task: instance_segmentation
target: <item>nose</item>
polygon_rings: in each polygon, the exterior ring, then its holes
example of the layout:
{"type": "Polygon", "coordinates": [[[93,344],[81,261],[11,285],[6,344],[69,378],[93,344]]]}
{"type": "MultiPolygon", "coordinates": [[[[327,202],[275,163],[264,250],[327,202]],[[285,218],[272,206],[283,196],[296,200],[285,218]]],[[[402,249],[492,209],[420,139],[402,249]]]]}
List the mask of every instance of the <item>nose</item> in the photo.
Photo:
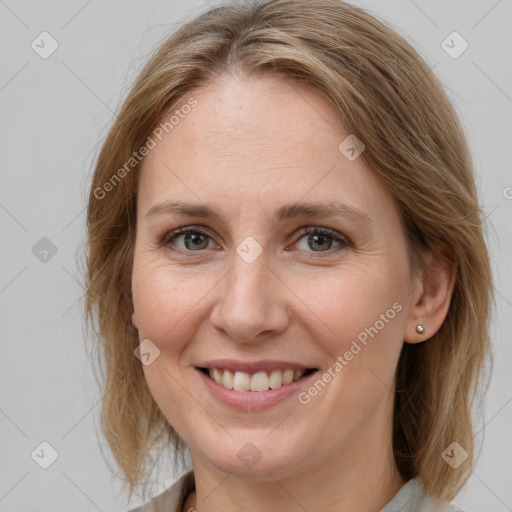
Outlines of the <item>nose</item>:
{"type": "Polygon", "coordinates": [[[257,259],[249,263],[235,252],[230,270],[217,286],[217,298],[210,317],[211,324],[216,329],[236,342],[246,344],[256,344],[273,337],[286,330],[289,322],[289,309],[287,303],[287,288],[268,265],[265,253],[260,254],[257,259]]]}

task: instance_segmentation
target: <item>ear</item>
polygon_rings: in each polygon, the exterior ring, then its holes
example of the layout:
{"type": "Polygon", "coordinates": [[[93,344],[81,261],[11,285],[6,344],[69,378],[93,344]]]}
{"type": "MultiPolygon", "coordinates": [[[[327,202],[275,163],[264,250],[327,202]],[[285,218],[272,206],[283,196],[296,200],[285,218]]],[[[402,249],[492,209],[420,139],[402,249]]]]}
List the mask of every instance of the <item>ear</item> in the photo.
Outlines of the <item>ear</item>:
{"type": "Polygon", "coordinates": [[[417,278],[412,296],[411,306],[404,336],[404,341],[411,344],[418,343],[429,339],[439,330],[447,315],[451,300],[456,274],[457,264],[442,257],[435,258],[430,252],[426,259],[428,265],[421,278],[417,278]],[[415,329],[420,324],[424,329],[424,334],[419,334],[415,329]]]}
{"type": "Polygon", "coordinates": [[[136,328],[134,329],[138,329],[138,322],[137,324],[135,309],[132,313],[132,326],[136,328]]]}

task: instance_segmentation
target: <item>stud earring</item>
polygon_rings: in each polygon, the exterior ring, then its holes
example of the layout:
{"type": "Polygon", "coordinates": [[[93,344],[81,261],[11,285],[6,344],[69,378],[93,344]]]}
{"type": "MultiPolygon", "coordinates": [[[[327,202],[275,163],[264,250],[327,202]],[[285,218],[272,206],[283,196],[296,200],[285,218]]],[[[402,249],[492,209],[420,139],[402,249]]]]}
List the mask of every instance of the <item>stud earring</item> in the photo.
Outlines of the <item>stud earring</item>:
{"type": "Polygon", "coordinates": [[[416,327],[416,331],[417,333],[422,335],[425,334],[425,330],[423,326],[421,325],[417,325],[416,327]]]}

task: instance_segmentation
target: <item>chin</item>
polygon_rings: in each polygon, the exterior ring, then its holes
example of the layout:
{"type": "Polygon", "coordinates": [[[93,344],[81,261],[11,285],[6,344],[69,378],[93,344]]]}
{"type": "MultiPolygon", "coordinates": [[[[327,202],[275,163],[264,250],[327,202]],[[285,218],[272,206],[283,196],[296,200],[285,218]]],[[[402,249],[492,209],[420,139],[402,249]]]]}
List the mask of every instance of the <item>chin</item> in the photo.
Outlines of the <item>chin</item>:
{"type": "Polygon", "coordinates": [[[202,458],[206,460],[217,469],[227,474],[252,481],[267,481],[273,478],[286,478],[291,472],[296,473],[302,466],[306,466],[305,461],[308,455],[304,452],[305,444],[300,442],[290,442],[289,434],[285,432],[280,432],[281,436],[272,434],[269,436],[267,430],[263,435],[261,430],[253,430],[242,435],[241,433],[231,438],[227,434],[228,440],[224,443],[216,442],[221,450],[212,450],[213,442],[205,446],[198,446],[202,458]]]}

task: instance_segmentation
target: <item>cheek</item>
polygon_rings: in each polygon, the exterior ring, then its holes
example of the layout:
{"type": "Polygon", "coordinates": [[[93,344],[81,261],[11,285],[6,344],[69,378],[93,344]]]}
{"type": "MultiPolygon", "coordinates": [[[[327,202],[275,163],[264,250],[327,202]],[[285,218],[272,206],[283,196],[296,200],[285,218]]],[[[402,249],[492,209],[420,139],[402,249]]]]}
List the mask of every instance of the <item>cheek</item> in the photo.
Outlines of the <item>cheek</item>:
{"type": "Polygon", "coordinates": [[[368,265],[348,265],[309,275],[303,275],[289,276],[287,284],[305,307],[304,311],[309,311],[309,316],[318,329],[323,326],[325,335],[331,334],[335,336],[344,338],[355,335],[361,330],[377,321],[381,313],[385,313],[401,296],[400,291],[393,273],[379,265],[372,268],[368,265]]]}
{"type": "Polygon", "coordinates": [[[191,266],[187,269],[174,267],[158,262],[153,258],[140,258],[137,266],[135,266],[132,278],[132,286],[135,311],[140,337],[149,338],[163,350],[177,350],[182,348],[190,334],[189,330],[197,326],[197,318],[201,310],[201,305],[206,300],[208,291],[213,288],[217,279],[211,273],[194,271],[191,266]]]}
{"type": "Polygon", "coordinates": [[[179,431],[186,430],[186,412],[190,406],[190,397],[184,389],[178,368],[183,351],[193,335],[196,323],[193,318],[195,313],[194,307],[204,293],[200,286],[196,286],[175,269],[163,265],[151,257],[136,257],[132,279],[133,296],[140,341],[148,339],[158,347],[160,353],[150,365],[143,365],[144,376],[151,393],[168,422],[179,431]]]}
{"type": "Polygon", "coordinates": [[[323,349],[332,363],[342,358],[344,379],[360,379],[366,370],[386,382],[390,382],[403,341],[404,318],[400,278],[392,271],[392,266],[379,265],[348,265],[323,273],[318,273],[315,277],[303,275],[289,280],[290,287],[301,300],[303,304],[297,318],[301,327],[317,345],[323,349]]]}

